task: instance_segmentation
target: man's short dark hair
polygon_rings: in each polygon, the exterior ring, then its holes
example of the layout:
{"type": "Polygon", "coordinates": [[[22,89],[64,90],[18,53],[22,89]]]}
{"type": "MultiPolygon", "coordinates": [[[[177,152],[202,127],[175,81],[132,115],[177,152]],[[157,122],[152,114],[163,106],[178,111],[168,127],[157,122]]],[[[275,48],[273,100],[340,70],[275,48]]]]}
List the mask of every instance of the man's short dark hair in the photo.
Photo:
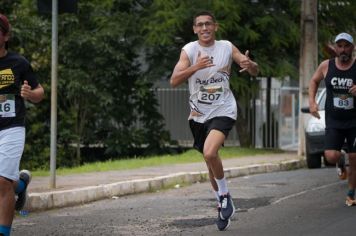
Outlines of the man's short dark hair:
{"type": "Polygon", "coordinates": [[[0,13],[0,30],[5,34],[7,34],[10,30],[10,25],[7,17],[4,15],[0,13]]]}
{"type": "Polygon", "coordinates": [[[196,18],[200,16],[210,16],[215,24],[216,20],[216,19],[214,15],[214,14],[208,11],[202,11],[198,12],[198,13],[194,15],[193,24],[194,26],[196,22],[196,18]]]}

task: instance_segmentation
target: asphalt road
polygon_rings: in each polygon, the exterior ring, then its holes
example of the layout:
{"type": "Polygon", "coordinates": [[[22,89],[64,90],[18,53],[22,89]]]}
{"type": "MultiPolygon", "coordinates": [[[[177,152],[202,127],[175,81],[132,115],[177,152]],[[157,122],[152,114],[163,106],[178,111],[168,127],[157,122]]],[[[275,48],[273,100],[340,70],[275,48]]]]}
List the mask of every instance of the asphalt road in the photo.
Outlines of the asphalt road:
{"type": "Polygon", "coordinates": [[[12,235],[17,236],[36,235],[34,236],[51,235],[169,235],[237,235],[241,236],[250,235],[276,236],[281,235],[355,235],[356,229],[355,219],[356,213],[356,207],[346,207],[344,203],[347,186],[347,182],[338,180],[334,168],[324,168],[312,170],[305,169],[248,176],[229,180],[229,186],[237,208],[237,212],[228,231],[222,232],[217,231],[214,223],[217,213],[215,208],[216,204],[208,183],[199,183],[189,186],[152,193],[127,196],[105,200],[77,207],[67,208],[35,213],[31,213],[27,216],[17,216],[14,221],[12,235]]]}

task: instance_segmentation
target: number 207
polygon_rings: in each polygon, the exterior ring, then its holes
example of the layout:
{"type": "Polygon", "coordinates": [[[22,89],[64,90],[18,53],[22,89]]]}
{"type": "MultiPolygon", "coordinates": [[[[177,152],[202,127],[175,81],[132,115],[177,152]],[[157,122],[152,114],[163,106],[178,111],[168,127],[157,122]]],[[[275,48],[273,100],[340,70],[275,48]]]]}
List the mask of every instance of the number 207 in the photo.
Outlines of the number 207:
{"type": "Polygon", "coordinates": [[[222,94],[205,94],[207,93],[203,94],[202,95],[201,99],[204,100],[212,101],[217,100],[218,100],[221,95],[222,94]]]}

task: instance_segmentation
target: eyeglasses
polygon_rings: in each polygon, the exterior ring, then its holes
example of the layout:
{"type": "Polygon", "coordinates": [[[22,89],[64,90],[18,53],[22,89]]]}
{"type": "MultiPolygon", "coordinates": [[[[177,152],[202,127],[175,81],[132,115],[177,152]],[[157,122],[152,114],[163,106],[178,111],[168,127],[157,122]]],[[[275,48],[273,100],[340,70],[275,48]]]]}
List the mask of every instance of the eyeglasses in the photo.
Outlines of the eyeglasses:
{"type": "Polygon", "coordinates": [[[203,28],[205,24],[205,27],[210,27],[214,25],[215,25],[215,23],[211,21],[206,21],[208,22],[200,22],[194,25],[199,28],[203,28]]]}

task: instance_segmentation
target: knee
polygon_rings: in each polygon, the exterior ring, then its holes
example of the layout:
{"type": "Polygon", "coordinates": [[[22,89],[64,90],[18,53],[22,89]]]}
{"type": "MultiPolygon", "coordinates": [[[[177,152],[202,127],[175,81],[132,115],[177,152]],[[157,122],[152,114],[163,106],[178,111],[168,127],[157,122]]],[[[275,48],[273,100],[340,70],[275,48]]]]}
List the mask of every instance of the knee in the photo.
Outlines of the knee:
{"type": "Polygon", "coordinates": [[[335,164],[339,161],[340,157],[340,152],[331,150],[326,151],[324,153],[325,157],[329,163],[335,164]]]}
{"type": "Polygon", "coordinates": [[[213,152],[206,151],[203,153],[205,161],[209,163],[211,161],[217,158],[218,155],[217,154],[213,152]]]}

